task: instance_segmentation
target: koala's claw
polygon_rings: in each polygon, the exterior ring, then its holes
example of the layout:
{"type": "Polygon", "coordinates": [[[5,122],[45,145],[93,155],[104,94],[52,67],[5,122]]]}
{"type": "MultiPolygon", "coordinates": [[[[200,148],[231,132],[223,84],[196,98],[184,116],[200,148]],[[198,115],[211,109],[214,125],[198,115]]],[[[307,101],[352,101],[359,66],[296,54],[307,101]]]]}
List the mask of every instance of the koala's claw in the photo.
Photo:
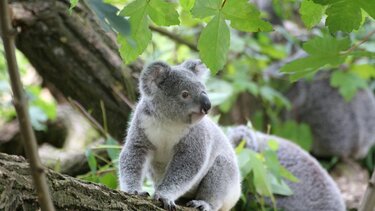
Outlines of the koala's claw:
{"type": "Polygon", "coordinates": [[[163,206],[163,208],[169,211],[175,211],[177,210],[176,205],[174,202],[175,201],[170,200],[167,198],[163,197],[158,194],[155,194],[154,199],[159,201],[162,202],[163,206]]]}
{"type": "Polygon", "coordinates": [[[212,210],[210,205],[205,201],[201,200],[193,200],[191,201],[186,204],[188,207],[192,207],[197,209],[201,211],[210,211],[212,210]]]}
{"type": "Polygon", "coordinates": [[[134,191],[133,193],[134,195],[138,195],[140,196],[147,197],[151,195],[147,192],[145,191],[134,191]]]}

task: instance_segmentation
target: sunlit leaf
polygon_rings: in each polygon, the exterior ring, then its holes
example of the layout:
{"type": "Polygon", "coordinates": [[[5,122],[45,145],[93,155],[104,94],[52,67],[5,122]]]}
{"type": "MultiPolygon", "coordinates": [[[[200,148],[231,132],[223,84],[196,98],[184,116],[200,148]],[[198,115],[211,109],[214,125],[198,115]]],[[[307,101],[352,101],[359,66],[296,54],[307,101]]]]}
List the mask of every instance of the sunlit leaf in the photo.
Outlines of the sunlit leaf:
{"type": "Polygon", "coordinates": [[[180,23],[178,16],[179,18],[179,16],[173,4],[165,1],[163,0],[151,0],[149,3],[148,13],[153,22],[160,26],[165,26],[176,25],[180,23]]]}
{"type": "Polygon", "coordinates": [[[216,15],[218,14],[221,7],[222,1],[223,0],[196,0],[194,6],[191,10],[192,15],[197,18],[203,18],[216,15]]]}
{"type": "Polygon", "coordinates": [[[330,84],[334,87],[338,88],[340,93],[344,98],[346,101],[350,101],[355,95],[356,93],[359,89],[367,87],[367,84],[365,80],[358,77],[355,73],[351,72],[335,71],[332,75],[331,77],[330,84]]]}
{"type": "Polygon", "coordinates": [[[198,45],[200,56],[202,60],[208,67],[214,75],[219,69],[223,68],[225,63],[226,63],[230,40],[230,34],[229,29],[222,15],[219,14],[213,18],[202,31],[202,32],[199,38],[198,45]]]}
{"type": "Polygon", "coordinates": [[[272,25],[265,21],[260,18],[260,14],[256,7],[248,2],[247,0],[230,0],[232,1],[227,1],[222,9],[222,13],[224,14],[225,18],[231,21],[231,25],[232,27],[241,31],[251,32],[264,31],[272,31],[272,25]]]}
{"type": "Polygon", "coordinates": [[[321,20],[325,10],[325,6],[323,6],[319,4],[314,3],[312,0],[303,0],[299,11],[300,12],[302,21],[303,21],[307,28],[311,28],[317,24],[320,23],[321,20]]]}

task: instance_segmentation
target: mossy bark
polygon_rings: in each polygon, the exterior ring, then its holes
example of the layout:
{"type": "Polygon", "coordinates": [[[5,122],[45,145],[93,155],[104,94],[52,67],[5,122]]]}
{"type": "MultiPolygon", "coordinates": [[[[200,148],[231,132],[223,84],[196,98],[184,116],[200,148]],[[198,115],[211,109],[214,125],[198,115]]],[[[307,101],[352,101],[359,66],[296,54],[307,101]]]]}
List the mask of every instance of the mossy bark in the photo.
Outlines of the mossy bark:
{"type": "MultiPolygon", "coordinates": [[[[57,210],[78,210],[82,211],[89,210],[105,211],[117,210],[143,210],[147,211],[154,210],[164,210],[160,207],[161,203],[148,198],[130,195],[119,191],[110,189],[102,185],[87,182],[57,173],[51,170],[46,170],[48,184],[54,205],[57,210]]],[[[37,196],[35,191],[30,173],[29,165],[23,157],[4,154],[0,152],[0,210],[10,211],[17,210],[39,210],[39,205],[37,200],[37,196]]],[[[179,207],[178,210],[194,210],[189,208],[179,207]]]]}
{"type": "Polygon", "coordinates": [[[80,103],[100,124],[104,125],[103,112],[99,102],[103,102],[107,120],[108,132],[118,140],[123,140],[127,122],[131,109],[127,100],[134,103],[136,96],[136,83],[142,64],[138,61],[128,66],[124,65],[119,55],[114,34],[103,30],[87,5],[82,0],[80,5],[76,7],[71,15],[68,13],[69,1],[59,0],[10,0],[10,8],[13,14],[12,21],[13,25],[19,30],[16,39],[16,46],[28,59],[45,81],[55,86],[63,95],[80,103]]]}

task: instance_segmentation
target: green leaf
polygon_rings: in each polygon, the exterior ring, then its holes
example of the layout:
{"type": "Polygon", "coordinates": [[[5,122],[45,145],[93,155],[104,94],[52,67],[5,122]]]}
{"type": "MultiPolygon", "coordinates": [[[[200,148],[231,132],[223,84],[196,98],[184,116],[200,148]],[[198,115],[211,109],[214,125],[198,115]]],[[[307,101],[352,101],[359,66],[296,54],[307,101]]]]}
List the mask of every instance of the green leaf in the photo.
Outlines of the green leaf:
{"type": "Polygon", "coordinates": [[[130,17],[129,20],[131,28],[131,32],[130,37],[126,37],[119,35],[117,39],[120,46],[120,53],[125,62],[129,63],[137,59],[140,54],[145,50],[148,44],[151,40],[152,34],[148,26],[148,17],[147,19],[148,11],[148,5],[146,0],[136,0],[125,7],[119,14],[130,17]]]}
{"type": "Polygon", "coordinates": [[[267,144],[270,149],[274,151],[277,151],[279,147],[279,143],[275,140],[272,140],[272,139],[268,141],[267,144]]]}
{"type": "Polygon", "coordinates": [[[198,41],[198,47],[201,59],[210,69],[214,75],[219,69],[223,68],[225,63],[226,63],[230,40],[230,34],[229,29],[223,17],[220,13],[214,17],[207,25],[202,31],[198,41]]]}
{"type": "Polygon", "coordinates": [[[293,182],[299,182],[300,180],[296,177],[289,171],[283,166],[281,166],[280,171],[281,176],[286,179],[287,179],[293,182]]]}
{"type": "Polygon", "coordinates": [[[330,32],[335,32],[339,31],[348,32],[359,29],[360,24],[361,26],[362,18],[361,9],[359,6],[358,1],[350,0],[337,0],[327,8],[326,13],[327,14],[326,25],[329,28],[330,32]]]}
{"type": "Polygon", "coordinates": [[[260,18],[260,13],[255,6],[251,4],[246,0],[231,0],[227,1],[222,9],[222,13],[224,14],[225,18],[231,21],[231,25],[232,27],[241,31],[251,32],[264,31],[272,31],[272,25],[265,21],[260,18]]]}
{"type": "Polygon", "coordinates": [[[120,16],[117,15],[119,9],[114,6],[113,5],[104,3],[102,0],[91,0],[86,2],[88,3],[88,4],[98,17],[100,21],[101,26],[107,31],[111,29],[117,32],[123,36],[129,35],[130,31],[130,27],[129,23],[124,17],[120,16]]]}
{"type": "Polygon", "coordinates": [[[250,153],[252,152],[250,149],[244,148],[237,154],[238,165],[240,169],[241,174],[243,179],[247,178],[246,177],[251,171],[252,170],[250,153]]]}
{"type": "Polygon", "coordinates": [[[339,39],[337,39],[331,36],[327,35],[323,37],[318,36],[310,40],[303,45],[303,48],[307,53],[319,55],[319,54],[330,55],[336,55],[340,53],[342,51],[347,50],[350,46],[350,42],[349,38],[339,39]]]}
{"type": "Polygon", "coordinates": [[[184,10],[190,11],[193,7],[195,3],[195,0],[180,0],[180,4],[184,10]]]}
{"type": "Polygon", "coordinates": [[[150,17],[156,25],[163,26],[177,25],[180,23],[179,18],[179,16],[175,8],[175,5],[172,4],[163,0],[150,0],[149,5],[148,12],[150,17]]]}
{"type": "Polygon", "coordinates": [[[221,7],[222,1],[223,0],[196,0],[194,6],[191,10],[192,15],[197,18],[203,18],[216,15],[218,14],[221,7]]]}
{"type": "Polygon", "coordinates": [[[370,16],[375,17],[375,0],[314,0],[314,2],[323,5],[327,5],[326,13],[327,17],[325,24],[329,27],[330,32],[335,32],[340,31],[347,32],[351,32],[358,29],[363,23],[362,18],[362,13],[361,9],[365,10],[370,16]]]}
{"type": "Polygon", "coordinates": [[[370,15],[373,18],[375,19],[375,0],[359,0],[359,4],[363,10],[365,10],[369,16],[370,15]]]}
{"type": "Polygon", "coordinates": [[[303,49],[309,54],[309,56],[295,60],[285,65],[281,68],[281,71],[293,74],[297,74],[298,77],[294,76],[294,79],[298,79],[314,72],[326,65],[329,65],[334,67],[339,65],[343,63],[346,59],[347,55],[340,53],[350,47],[350,41],[348,38],[342,39],[336,39],[328,35],[322,37],[316,37],[310,40],[303,45],[303,49]]]}
{"type": "Polygon", "coordinates": [[[354,72],[349,72],[335,71],[332,75],[330,80],[330,84],[334,87],[338,88],[340,93],[344,98],[347,102],[349,102],[359,89],[367,87],[367,85],[366,81],[357,76],[354,72]]]}
{"type": "Polygon", "coordinates": [[[301,15],[302,20],[307,28],[311,28],[320,22],[324,13],[325,9],[325,7],[319,4],[315,4],[312,0],[303,0],[299,11],[301,15]]]}
{"type": "Polygon", "coordinates": [[[120,15],[122,16],[126,16],[130,17],[139,13],[143,13],[146,12],[148,4],[147,0],[136,0],[134,1],[133,1],[127,5],[120,11],[120,15]]]}
{"type": "Polygon", "coordinates": [[[119,156],[121,150],[122,149],[118,148],[112,146],[117,146],[119,145],[118,142],[111,137],[107,138],[105,145],[106,144],[107,146],[111,146],[106,149],[109,156],[111,160],[114,164],[116,167],[117,165],[117,164],[119,156]]]}
{"type": "Polygon", "coordinates": [[[273,197],[271,188],[270,184],[267,180],[267,172],[265,167],[263,163],[256,154],[255,152],[251,151],[250,150],[249,154],[251,162],[250,162],[254,176],[254,184],[257,192],[262,195],[266,196],[273,197]]]}
{"type": "Polygon", "coordinates": [[[68,12],[69,10],[69,14],[72,14],[73,10],[73,8],[77,6],[79,0],[70,0],[70,6],[68,12]]]}
{"type": "Polygon", "coordinates": [[[99,177],[99,181],[102,185],[103,184],[112,189],[116,189],[117,187],[117,178],[114,172],[110,172],[108,173],[107,173],[99,177]]]}
{"type": "Polygon", "coordinates": [[[373,65],[367,64],[361,64],[357,65],[354,65],[350,67],[350,71],[354,73],[361,78],[367,80],[371,78],[375,78],[375,67],[373,65]]]}
{"type": "Polygon", "coordinates": [[[268,177],[270,181],[271,185],[272,192],[275,194],[286,196],[290,196],[293,195],[293,191],[290,188],[284,181],[285,180],[277,180],[272,174],[268,174],[268,177]]]}
{"type": "Polygon", "coordinates": [[[86,153],[86,155],[90,169],[93,174],[96,174],[97,168],[97,164],[94,154],[91,149],[87,149],[85,155],[86,153]]]}

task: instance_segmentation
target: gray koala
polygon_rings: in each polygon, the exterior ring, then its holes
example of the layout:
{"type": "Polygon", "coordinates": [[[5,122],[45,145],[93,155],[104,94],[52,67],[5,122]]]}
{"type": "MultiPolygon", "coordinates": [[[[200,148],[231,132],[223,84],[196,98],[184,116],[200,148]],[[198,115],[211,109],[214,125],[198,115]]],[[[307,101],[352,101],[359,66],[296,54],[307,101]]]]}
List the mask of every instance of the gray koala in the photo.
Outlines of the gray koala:
{"type": "Polygon", "coordinates": [[[275,196],[278,209],[289,211],[345,211],[345,205],[338,188],[335,183],[325,170],[320,165],[315,159],[297,145],[291,142],[281,138],[254,131],[246,126],[239,126],[230,129],[228,132],[228,137],[236,147],[242,140],[246,140],[246,147],[255,151],[261,151],[265,149],[269,140],[276,140],[279,144],[279,148],[277,152],[278,158],[281,164],[300,180],[296,183],[289,181],[285,181],[293,191],[293,195],[289,196],[275,196]]]}
{"type": "Polygon", "coordinates": [[[297,84],[288,94],[293,104],[293,109],[291,113],[293,119],[308,123],[312,130],[314,140],[313,141],[312,152],[319,156],[337,156],[345,158],[350,157],[358,159],[365,157],[368,151],[375,143],[375,99],[373,93],[368,89],[359,90],[356,95],[352,98],[350,102],[346,102],[340,94],[337,89],[330,86],[330,73],[327,71],[322,71],[316,75],[312,82],[300,81],[297,84]]]}
{"type": "Polygon", "coordinates": [[[141,97],[132,116],[124,146],[120,155],[119,162],[120,190],[133,194],[147,194],[140,189],[146,173],[154,183],[155,191],[154,198],[162,202],[165,209],[176,210],[175,203],[177,199],[188,201],[187,205],[202,210],[230,210],[237,202],[241,193],[240,176],[235,154],[230,142],[218,126],[209,119],[206,115],[211,105],[201,78],[209,70],[199,61],[187,61],[179,65],[172,67],[162,62],[154,62],[144,69],[140,77],[140,85],[141,97]]]}

